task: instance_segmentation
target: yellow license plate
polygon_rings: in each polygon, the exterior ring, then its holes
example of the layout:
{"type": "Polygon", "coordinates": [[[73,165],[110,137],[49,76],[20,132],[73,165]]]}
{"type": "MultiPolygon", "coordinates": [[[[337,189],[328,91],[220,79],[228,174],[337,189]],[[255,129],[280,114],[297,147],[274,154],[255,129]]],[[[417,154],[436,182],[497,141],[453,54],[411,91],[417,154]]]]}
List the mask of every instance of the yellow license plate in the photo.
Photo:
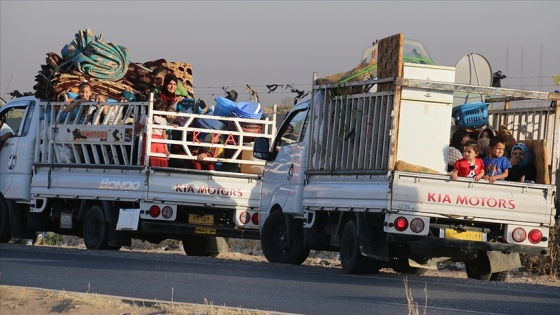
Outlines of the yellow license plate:
{"type": "Polygon", "coordinates": [[[188,221],[189,224],[194,224],[209,225],[213,225],[214,223],[214,216],[212,215],[205,215],[189,214],[188,221]]]}
{"type": "Polygon", "coordinates": [[[200,227],[196,227],[195,229],[195,233],[198,234],[211,234],[215,235],[216,233],[216,229],[212,228],[200,227]]]}
{"type": "Polygon", "coordinates": [[[467,231],[459,231],[452,229],[445,229],[445,238],[454,239],[464,240],[477,241],[482,241],[483,236],[483,232],[467,231]]]}

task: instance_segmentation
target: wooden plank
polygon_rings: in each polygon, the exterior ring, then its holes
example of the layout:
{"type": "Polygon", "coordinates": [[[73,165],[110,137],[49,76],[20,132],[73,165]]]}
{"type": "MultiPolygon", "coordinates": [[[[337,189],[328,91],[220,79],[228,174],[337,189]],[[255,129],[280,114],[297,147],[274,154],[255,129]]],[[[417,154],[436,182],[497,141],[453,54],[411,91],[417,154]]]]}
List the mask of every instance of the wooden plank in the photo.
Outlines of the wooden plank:
{"type": "MultiPolygon", "coordinates": [[[[378,62],[377,77],[380,78],[401,77],[403,69],[402,68],[403,50],[404,42],[404,35],[401,33],[379,40],[378,45],[378,62]]],[[[378,84],[377,91],[392,91],[394,88],[394,84],[391,82],[388,83],[378,84]]]]}

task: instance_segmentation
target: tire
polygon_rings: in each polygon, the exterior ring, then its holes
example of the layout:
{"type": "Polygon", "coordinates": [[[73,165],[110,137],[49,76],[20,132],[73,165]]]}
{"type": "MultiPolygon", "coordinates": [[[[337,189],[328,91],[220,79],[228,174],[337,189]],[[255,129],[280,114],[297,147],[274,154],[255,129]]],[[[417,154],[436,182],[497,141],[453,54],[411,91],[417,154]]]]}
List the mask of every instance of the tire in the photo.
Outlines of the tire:
{"type": "Polygon", "coordinates": [[[402,274],[413,275],[421,275],[427,272],[427,269],[423,268],[414,267],[410,266],[410,265],[407,258],[399,257],[393,257],[391,260],[390,266],[394,271],[402,274]]]}
{"type": "Polygon", "coordinates": [[[106,222],[104,213],[101,207],[96,205],[89,209],[85,217],[83,227],[83,237],[84,243],[87,249],[94,250],[100,250],[107,249],[108,247],[109,224],[106,222]]]}
{"type": "Polygon", "coordinates": [[[220,247],[219,240],[224,238],[213,238],[205,236],[191,236],[183,238],[183,249],[188,256],[210,257],[215,258],[220,254],[220,247]]]}
{"type": "Polygon", "coordinates": [[[469,261],[465,262],[466,270],[468,278],[480,280],[490,280],[492,276],[490,264],[488,257],[485,253],[480,253],[476,259],[469,261]]]}
{"type": "Polygon", "coordinates": [[[340,258],[343,271],[348,274],[362,274],[367,272],[370,261],[368,257],[362,255],[359,248],[359,242],[356,223],[354,220],[350,220],[345,224],[340,241],[340,258]]]}
{"type": "Polygon", "coordinates": [[[11,239],[11,225],[8,206],[4,198],[0,196],[0,243],[6,243],[10,241],[11,239]]]}
{"type": "Polygon", "coordinates": [[[309,254],[310,250],[303,245],[303,239],[296,239],[291,242],[287,233],[287,229],[283,213],[280,211],[274,211],[268,217],[263,226],[261,236],[261,243],[263,252],[267,260],[272,263],[278,263],[300,265],[306,260],[309,254]]]}
{"type": "Polygon", "coordinates": [[[507,271],[504,271],[500,272],[492,273],[491,278],[490,276],[490,281],[503,282],[507,280],[509,272],[507,271]]]}

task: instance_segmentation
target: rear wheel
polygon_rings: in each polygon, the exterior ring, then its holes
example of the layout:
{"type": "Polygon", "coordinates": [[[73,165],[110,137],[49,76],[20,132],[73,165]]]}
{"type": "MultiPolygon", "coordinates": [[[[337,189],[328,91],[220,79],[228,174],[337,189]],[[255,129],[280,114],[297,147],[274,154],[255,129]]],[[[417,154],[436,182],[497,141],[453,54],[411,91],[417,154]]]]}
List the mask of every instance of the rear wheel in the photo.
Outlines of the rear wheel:
{"type": "Polygon", "coordinates": [[[299,238],[292,240],[288,236],[286,224],[284,216],[281,211],[274,211],[269,216],[265,222],[262,229],[261,239],[262,249],[265,256],[269,262],[299,265],[303,263],[308,257],[310,250],[303,245],[303,239],[299,238]]]}
{"type": "Polygon", "coordinates": [[[469,261],[465,262],[465,265],[468,278],[480,280],[490,280],[492,276],[490,265],[488,257],[485,253],[481,253],[476,259],[469,261]]]}
{"type": "Polygon", "coordinates": [[[109,225],[105,218],[104,212],[100,206],[96,205],[91,207],[87,213],[84,220],[83,231],[83,237],[86,248],[93,250],[98,250],[107,249],[108,245],[109,225]]]}
{"type": "Polygon", "coordinates": [[[340,242],[340,256],[343,272],[350,274],[361,274],[366,272],[370,262],[368,257],[362,255],[359,248],[359,242],[356,222],[353,220],[349,220],[344,227],[340,242]]]}

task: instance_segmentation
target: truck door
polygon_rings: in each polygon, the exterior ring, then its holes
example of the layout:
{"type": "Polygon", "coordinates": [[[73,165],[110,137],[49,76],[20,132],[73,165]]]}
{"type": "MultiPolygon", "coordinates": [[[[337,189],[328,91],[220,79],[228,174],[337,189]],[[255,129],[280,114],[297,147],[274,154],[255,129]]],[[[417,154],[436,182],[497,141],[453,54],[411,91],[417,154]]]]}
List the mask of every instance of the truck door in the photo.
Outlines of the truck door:
{"type": "Polygon", "coordinates": [[[0,192],[9,199],[30,201],[30,188],[34,155],[36,132],[36,126],[33,128],[32,120],[35,107],[35,101],[26,100],[13,102],[3,108],[0,113],[0,117],[13,131],[14,135],[8,139],[2,148],[0,148],[0,192]]]}
{"type": "Polygon", "coordinates": [[[267,162],[263,175],[263,179],[261,194],[261,211],[269,212],[272,206],[276,204],[281,206],[284,213],[289,213],[302,212],[296,205],[301,197],[303,185],[303,169],[301,166],[304,156],[307,152],[303,141],[307,124],[307,119],[309,106],[303,106],[299,109],[293,110],[285,120],[277,135],[272,147],[277,153],[276,158],[272,161],[267,162]]]}

